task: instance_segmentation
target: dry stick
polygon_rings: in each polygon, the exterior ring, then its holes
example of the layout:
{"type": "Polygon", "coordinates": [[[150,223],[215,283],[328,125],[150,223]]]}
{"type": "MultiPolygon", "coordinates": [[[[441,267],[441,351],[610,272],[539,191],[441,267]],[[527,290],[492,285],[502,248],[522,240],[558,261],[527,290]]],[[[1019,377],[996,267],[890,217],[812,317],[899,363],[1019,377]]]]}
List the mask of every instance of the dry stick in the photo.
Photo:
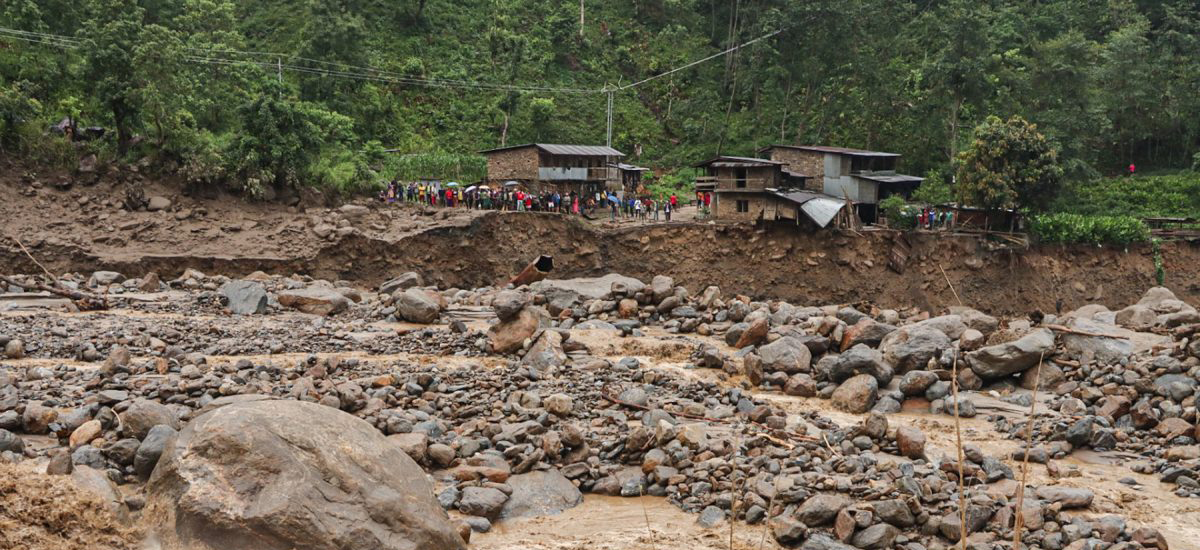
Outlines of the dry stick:
{"type": "Polygon", "coordinates": [[[1016,514],[1014,522],[1014,533],[1013,546],[1014,550],[1019,547],[1021,539],[1021,532],[1024,525],[1023,514],[1023,506],[1025,486],[1027,481],[1030,450],[1032,442],[1033,425],[1036,413],[1037,396],[1040,384],[1040,372],[1046,352],[1042,351],[1036,371],[1029,416],[1026,431],[1026,447],[1022,463],[1022,473],[1021,482],[1018,488],[1016,503],[1016,514]]]}
{"type": "Polygon", "coordinates": [[[959,305],[960,306],[964,306],[963,302],[957,293],[954,287],[950,281],[946,273],[940,264],[938,264],[939,269],[947,283],[955,298],[959,305]]]}
{"type": "Polygon", "coordinates": [[[18,238],[14,236],[12,238],[18,245],[28,258],[36,265],[51,279],[57,283],[58,278],[49,272],[41,263],[37,261],[18,238]]]}
{"type": "Polygon", "coordinates": [[[775,497],[778,491],[777,480],[773,480],[773,490],[769,500],[767,509],[763,523],[758,550],[762,550],[771,518],[771,514],[775,497]]]}
{"type": "Polygon", "coordinates": [[[656,546],[654,543],[654,534],[650,522],[644,500],[645,494],[643,485],[639,483],[639,501],[643,510],[644,517],[650,541],[651,549],[655,550],[656,546]]]}
{"type": "Polygon", "coordinates": [[[956,350],[952,366],[952,390],[954,401],[955,432],[956,436],[958,467],[958,482],[960,495],[959,499],[960,511],[960,541],[962,550],[966,550],[966,499],[963,460],[964,462],[964,453],[961,435],[959,408],[959,402],[957,372],[957,363],[958,355],[956,350]]]}

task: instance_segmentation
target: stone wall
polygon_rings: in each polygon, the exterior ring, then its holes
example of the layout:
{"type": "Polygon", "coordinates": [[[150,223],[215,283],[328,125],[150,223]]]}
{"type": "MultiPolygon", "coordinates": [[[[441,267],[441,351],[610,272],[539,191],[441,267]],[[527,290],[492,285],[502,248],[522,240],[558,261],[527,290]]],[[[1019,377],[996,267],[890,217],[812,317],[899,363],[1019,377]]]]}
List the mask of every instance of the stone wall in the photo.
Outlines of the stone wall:
{"type": "Polygon", "coordinates": [[[510,180],[519,180],[532,181],[538,179],[538,153],[536,147],[528,146],[524,147],[504,150],[487,153],[488,174],[487,180],[494,183],[510,180]]]}
{"type": "Polygon", "coordinates": [[[714,218],[724,221],[753,221],[759,219],[767,208],[771,199],[766,193],[744,192],[721,192],[715,194],[713,214],[714,218]],[[737,212],[737,201],[748,201],[748,212],[737,212]]]}
{"type": "Polygon", "coordinates": [[[790,171],[803,173],[811,177],[806,182],[806,189],[813,191],[822,192],[823,188],[824,164],[824,153],[783,147],[772,147],[769,151],[771,160],[789,164],[786,168],[790,171]]]}

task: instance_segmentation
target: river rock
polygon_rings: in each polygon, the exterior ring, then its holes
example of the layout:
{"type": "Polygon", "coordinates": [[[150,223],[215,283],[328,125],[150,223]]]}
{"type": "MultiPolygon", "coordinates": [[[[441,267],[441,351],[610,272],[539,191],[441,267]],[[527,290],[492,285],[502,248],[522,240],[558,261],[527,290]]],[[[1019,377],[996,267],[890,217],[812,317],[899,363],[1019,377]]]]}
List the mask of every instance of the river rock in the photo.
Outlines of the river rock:
{"type": "Polygon", "coordinates": [[[1024,371],[1036,365],[1043,354],[1051,354],[1054,350],[1054,334],[1048,329],[1042,328],[1034,330],[1014,341],[987,347],[966,354],[966,361],[973,371],[985,380],[1000,378],[1024,371]]]}
{"type": "Polygon", "coordinates": [[[465,514],[483,517],[493,520],[499,515],[508,497],[504,492],[492,487],[482,487],[470,486],[463,489],[462,494],[458,502],[458,509],[465,514]]]}
{"type": "Polygon", "coordinates": [[[916,428],[909,426],[899,426],[896,431],[896,440],[899,451],[902,456],[912,459],[919,459],[925,456],[926,437],[922,431],[916,428]]]}
{"type": "Polygon", "coordinates": [[[928,326],[912,326],[893,332],[883,339],[880,348],[884,360],[893,366],[896,372],[906,372],[910,370],[924,369],[932,359],[940,356],[942,350],[951,347],[951,339],[941,331],[928,326]]]}
{"type": "Polygon", "coordinates": [[[332,315],[347,309],[350,300],[332,288],[314,286],[300,289],[285,290],[278,293],[276,297],[280,305],[310,314],[319,315],[332,315]]]}
{"type": "Polygon", "coordinates": [[[437,321],[440,314],[440,305],[427,291],[417,288],[409,288],[395,295],[395,302],[398,316],[404,320],[415,323],[429,324],[437,321]]]}
{"type": "Polygon", "coordinates": [[[878,346],[885,337],[896,330],[896,326],[876,321],[868,317],[864,317],[844,330],[840,350],[847,350],[857,345],[862,344],[873,347],[878,346]]]}
{"type": "Polygon", "coordinates": [[[124,412],[120,414],[124,432],[129,435],[140,440],[144,438],[155,425],[166,425],[174,429],[179,429],[179,421],[175,414],[166,406],[158,402],[145,399],[134,399],[124,412]]]}
{"type": "Polygon", "coordinates": [[[860,344],[840,354],[830,368],[829,375],[830,379],[836,382],[841,382],[859,374],[868,374],[875,378],[879,386],[886,386],[893,377],[893,368],[883,360],[883,356],[880,352],[865,345],[860,344]]]}
{"type": "Polygon", "coordinates": [[[583,496],[577,487],[557,470],[539,471],[511,476],[506,482],[512,487],[512,493],[500,512],[500,518],[505,519],[524,517],[537,517],[557,514],[582,502],[583,496]]]}
{"type": "Polygon", "coordinates": [[[164,424],[160,424],[151,428],[138,447],[134,459],[134,472],[143,479],[149,478],[164,450],[171,440],[178,432],[172,427],[164,424]]]}
{"type": "Polygon", "coordinates": [[[841,410],[852,413],[861,414],[870,410],[874,405],[877,399],[879,385],[876,379],[868,374],[860,374],[845,381],[832,393],[832,401],[834,406],[841,410]]]}
{"type": "Polygon", "coordinates": [[[263,285],[257,282],[244,280],[232,280],[222,285],[218,291],[222,297],[223,301],[232,313],[244,315],[266,313],[268,305],[268,295],[263,285]]]}
{"type": "Polygon", "coordinates": [[[167,546],[230,550],[286,549],[409,550],[417,548],[434,550],[465,549],[465,544],[433,495],[431,483],[415,462],[370,424],[334,408],[301,401],[268,401],[238,402],[207,412],[191,421],[164,452],[147,485],[147,517],[157,517],[155,535],[167,546]]]}
{"type": "Polygon", "coordinates": [[[791,336],[784,336],[771,343],[758,348],[757,352],[763,372],[774,372],[781,371],[789,374],[809,371],[811,367],[812,354],[808,347],[801,341],[791,336]]]}
{"type": "Polygon", "coordinates": [[[405,290],[409,288],[423,286],[423,281],[420,275],[415,272],[406,272],[398,276],[381,284],[379,290],[381,294],[393,294],[399,290],[405,290]]]}
{"type": "MultiPolygon", "coordinates": [[[[1118,364],[1124,362],[1133,353],[1133,343],[1127,339],[1121,339],[1102,336],[1089,336],[1071,333],[1063,333],[1061,339],[1067,354],[1077,359],[1090,357],[1103,364],[1118,364]]],[[[1117,331],[1113,326],[1088,319],[1078,318],[1072,318],[1068,323],[1067,327],[1083,332],[1095,334],[1111,333],[1117,331]]]]}
{"type": "Polygon", "coordinates": [[[1039,499],[1052,503],[1060,503],[1062,507],[1067,509],[1078,508],[1086,508],[1090,506],[1094,498],[1094,493],[1091,489],[1054,486],[1041,486],[1036,490],[1036,494],[1039,499]]]}
{"type": "Polygon", "coordinates": [[[844,495],[819,493],[809,497],[799,508],[796,512],[796,516],[806,525],[810,527],[818,527],[832,523],[839,511],[851,504],[851,500],[844,495]]]}
{"type": "Polygon", "coordinates": [[[538,329],[540,324],[540,317],[532,307],[526,307],[510,320],[498,323],[489,328],[488,337],[494,352],[503,354],[515,352],[522,347],[525,340],[532,337],[538,329]]]}

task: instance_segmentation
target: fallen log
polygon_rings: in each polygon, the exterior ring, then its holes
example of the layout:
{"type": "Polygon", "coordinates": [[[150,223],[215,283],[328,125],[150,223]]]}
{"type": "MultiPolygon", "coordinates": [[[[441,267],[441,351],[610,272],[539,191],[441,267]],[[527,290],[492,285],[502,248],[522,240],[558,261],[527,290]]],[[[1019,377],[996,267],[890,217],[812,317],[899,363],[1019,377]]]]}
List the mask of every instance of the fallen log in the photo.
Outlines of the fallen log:
{"type": "Polygon", "coordinates": [[[108,309],[107,301],[102,297],[69,289],[64,287],[58,287],[46,285],[35,281],[24,283],[19,282],[7,276],[0,275],[0,280],[10,285],[25,288],[32,288],[50,293],[70,299],[82,311],[92,311],[108,309]]]}

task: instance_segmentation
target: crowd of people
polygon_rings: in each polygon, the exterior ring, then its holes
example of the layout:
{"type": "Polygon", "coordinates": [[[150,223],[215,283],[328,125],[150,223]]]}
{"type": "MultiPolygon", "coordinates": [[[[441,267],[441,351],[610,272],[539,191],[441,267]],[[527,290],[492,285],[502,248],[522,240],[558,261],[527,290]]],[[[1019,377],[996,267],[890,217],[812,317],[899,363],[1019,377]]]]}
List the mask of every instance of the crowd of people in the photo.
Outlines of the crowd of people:
{"type": "Polygon", "coordinates": [[[922,229],[949,228],[953,228],[954,218],[954,213],[948,210],[926,207],[921,209],[917,216],[917,226],[922,229]]]}
{"type": "Polygon", "coordinates": [[[517,185],[505,186],[472,185],[464,188],[458,183],[422,182],[412,182],[405,184],[394,180],[386,184],[379,197],[381,201],[391,204],[403,202],[433,206],[509,211],[529,211],[552,212],[593,216],[601,209],[610,209],[610,220],[629,219],[646,222],[663,220],[670,221],[678,206],[678,199],[675,195],[656,197],[624,197],[623,193],[595,192],[568,192],[550,191],[539,193],[530,192],[517,185]]]}

